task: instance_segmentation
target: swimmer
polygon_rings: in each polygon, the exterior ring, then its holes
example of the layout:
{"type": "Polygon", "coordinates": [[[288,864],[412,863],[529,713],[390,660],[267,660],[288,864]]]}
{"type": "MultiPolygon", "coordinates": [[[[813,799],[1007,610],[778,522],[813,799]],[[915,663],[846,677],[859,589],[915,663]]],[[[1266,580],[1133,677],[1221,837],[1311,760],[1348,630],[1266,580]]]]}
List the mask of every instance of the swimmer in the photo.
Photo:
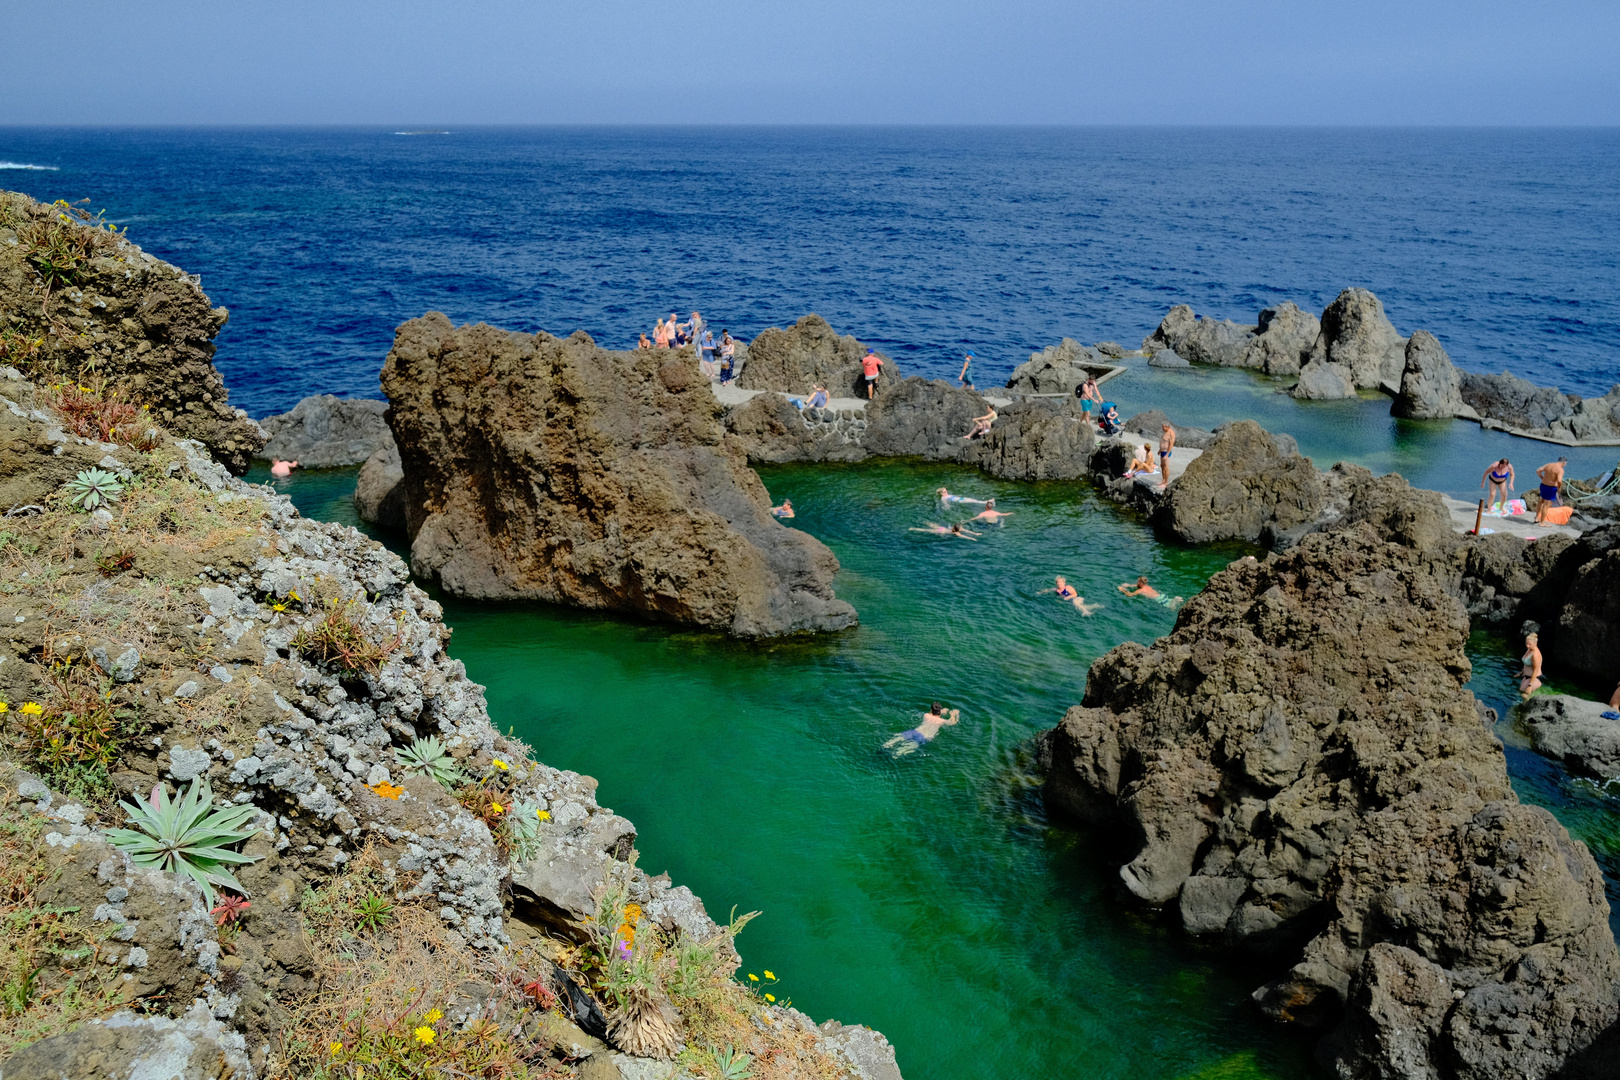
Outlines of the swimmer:
{"type": "Polygon", "coordinates": [[[289,477],[293,469],[300,467],[300,461],[286,461],[278,459],[272,459],[270,471],[273,477],[282,478],[289,477]]]}
{"type": "Polygon", "coordinates": [[[1099,605],[1089,605],[1085,603],[1084,599],[1072,586],[1068,585],[1065,578],[1060,575],[1055,577],[1055,588],[1041,590],[1040,593],[1055,592],[1059,599],[1069,601],[1082,615],[1090,616],[1098,609],[1099,605]]]}
{"type": "Polygon", "coordinates": [[[964,539],[976,540],[981,534],[964,529],[961,524],[953,524],[948,527],[931,522],[927,522],[923,528],[912,528],[907,531],[922,532],[943,536],[953,536],[964,539]]]}
{"type": "Polygon", "coordinates": [[[939,487],[937,491],[941,508],[946,509],[953,505],[966,504],[987,505],[986,501],[970,497],[950,494],[946,487],[939,487]]]}
{"type": "Polygon", "coordinates": [[[1118,590],[1128,596],[1139,596],[1150,599],[1164,606],[1173,610],[1184,602],[1182,597],[1167,597],[1149,585],[1145,576],[1139,576],[1134,588],[1128,583],[1123,583],[1118,586],[1118,590]]]}
{"type": "Polygon", "coordinates": [[[1521,698],[1528,700],[1542,684],[1542,654],[1538,645],[1539,638],[1535,632],[1525,636],[1525,652],[1522,658],[1520,689],[1521,698]]]}
{"type": "Polygon", "coordinates": [[[883,745],[885,749],[892,749],[896,758],[915,752],[918,748],[934,739],[942,726],[958,724],[961,711],[956,709],[947,710],[936,701],[916,728],[897,734],[883,745]]]}
{"type": "Polygon", "coordinates": [[[978,514],[968,520],[971,522],[976,521],[983,521],[989,524],[998,526],[1002,525],[1004,518],[1011,516],[1012,512],[1003,512],[995,509],[995,499],[992,498],[986,502],[986,508],[978,514]]]}
{"type": "Polygon", "coordinates": [[[778,519],[791,519],[796,516],[790,499],[785,499],[782,505],[770,508],[770,513],[778,519]]]}

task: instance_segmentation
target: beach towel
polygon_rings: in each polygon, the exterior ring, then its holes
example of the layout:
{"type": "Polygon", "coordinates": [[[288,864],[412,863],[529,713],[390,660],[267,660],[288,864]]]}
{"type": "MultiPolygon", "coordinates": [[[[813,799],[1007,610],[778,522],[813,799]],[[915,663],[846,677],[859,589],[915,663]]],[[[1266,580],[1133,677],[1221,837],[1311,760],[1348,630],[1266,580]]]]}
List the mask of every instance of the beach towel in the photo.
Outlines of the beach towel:
{"type": "Polygon", "coordinates": [[[1555,525],[1568,525],[1573,512],[1573,507],[1554,507],[1548,509],[1545,516],[1546,520],[1555,525]]]}

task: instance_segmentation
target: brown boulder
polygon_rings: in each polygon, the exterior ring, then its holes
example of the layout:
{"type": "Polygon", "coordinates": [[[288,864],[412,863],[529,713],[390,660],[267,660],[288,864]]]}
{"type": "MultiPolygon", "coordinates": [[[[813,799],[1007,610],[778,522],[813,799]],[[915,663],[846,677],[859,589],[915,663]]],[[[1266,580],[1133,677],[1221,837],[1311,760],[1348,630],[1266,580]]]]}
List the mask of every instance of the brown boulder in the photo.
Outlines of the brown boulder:
{"type": "MultiPolygon", "coordinates": [[[[792,328],[785,330],[774,327],[764,330],[747,345],[745,362],[736,383],[743,389],[778,390],[807,395],[814,383],[824,385],[833,397],[864,396],[864,380],[861,362],[867,348],[852,336],[838,334],[820,315],[810,314],[799,319],[792,328]]],[[[900,372],[893,360],[885,357],[880,382],[900,379],[900,372]]]]}
{"type": "Polygon", "coordinates": [[[1192,544],[1227,539],[1259,540],[1268,533],[1291,529],[1315,519],[1323,507],[1323,483],[1310,461],[1297,453],[1285,454],[1275,438],[1250,419],[1225,425],[1169,489],[1158,515],[1162,527],[1179,540],[1192,544]]]}
{"type": "Polygon", "coordinates": [[[719,406],[700,378],[683,378],[666,352],[601,350],[582,331],[567,340],[510,333],[483,325],[455,328],[443,314],[433,313],[401,325],[381,376],[393,432],[400,449],[414,573],[436,579],[453,595],[483,598],[527,598],[635,613],[752,637],[848,627],[856,621],[853,609],[832,594],[837,560],[822,543],[769,517],[770,498],[737,445],[726,440],[719,406]]]}

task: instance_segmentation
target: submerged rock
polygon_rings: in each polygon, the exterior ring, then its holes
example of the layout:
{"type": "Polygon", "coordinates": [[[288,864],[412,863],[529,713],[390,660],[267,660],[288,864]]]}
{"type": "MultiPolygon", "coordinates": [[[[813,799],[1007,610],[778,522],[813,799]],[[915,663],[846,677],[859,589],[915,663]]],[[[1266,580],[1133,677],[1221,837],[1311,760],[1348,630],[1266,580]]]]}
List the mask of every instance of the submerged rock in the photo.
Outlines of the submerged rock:
{"type": "Polygon", "coordinates": [[[264,418],[260,423],[269,438],[257,456],[266,459],[297,460],[304,468],[325,468],[361,464],[378,451],[393,446],[394,440],[385,420],[386,402],[372,399],[346,399],[327,394],[305,397],[289,412],[264,418]]]}
{"type": "Polygon", "coordinates": [[[770,498],[737,445],[726,440],[719,407],[690,355],[660,351],[605,352],[581,332],[568,339],[510,333],[483,325],[455,328],[443,314],[434,313],[401,325],[381,376],[402,461],[414,573],[436,579],[452,595],[486,598],[530,598],[657,617],[750,637],[845,628],[856,622],[854,610],[832,593],[838,561],[821,542],[770,517],[770,498]]]}
{"type": "Polygon", "coordinates": [[[1416,419],[1433,419],[1457,417],[1472,412],[1465,402],[1461,392],[1462,377],[1437,339],[1426,331],[1415,331],[1407,343],[1399,390],[1391,407],[1391,415],[1416,419]]]}
{"type": "Polygon", "coordinates": [[[1290,972],[1255,995],[1273,1018],[1338,1025],[1321,1050],[1338,1076],[1443,1076],[1474,1080],[1510,1075],[1547,1076],[1615,1019],[1620,970],[1599,872],[1589,853],[1544,810],[1519,805],[1508,781],[1503,754],[1466,687],[1468,617],[1417,552],[1357,525],[1306,539],[1297,549],[1263,562],[1234,562],[1181,610],[1174,633],[1149,645],[1125,643],[1092,665],[1083,704],[1070,709],[1045,746],[1047,799],[1054,807],[1117,829],[1128,847],[1120,879],[1144,903],[1175,906],[1187,931],[1300,956],[1290,972]]]}

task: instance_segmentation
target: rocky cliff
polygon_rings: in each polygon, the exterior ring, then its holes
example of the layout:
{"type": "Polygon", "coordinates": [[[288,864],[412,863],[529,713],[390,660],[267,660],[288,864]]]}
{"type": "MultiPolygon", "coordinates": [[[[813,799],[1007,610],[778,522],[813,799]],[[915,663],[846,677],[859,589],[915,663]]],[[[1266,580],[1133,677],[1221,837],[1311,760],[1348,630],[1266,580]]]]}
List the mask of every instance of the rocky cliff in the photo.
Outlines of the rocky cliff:
{"type": "MultiPolygon", "coordinates": [[[[213,307],[197,278],[144,252],[121,233],[63,203],[46,206],[18,193],[0,191],[0,366],[11,366],[49,386],[65,382],[110,387],[120,400],[145,409],[168,430],[203,443],[214,457],[238,474],[246,471],[265,436],[243,412],[229,407],[226,389],[212,363],[214,337],[229,319],[226,309],[213,307]]],[[[134,416],[119,416],[127,425],[136,422],[134,416]]]]}
{"type": "Polygon", "coordinates": [[[1333,1026],[1321,1049],[1325,1063],[1340,1077],[1546,1077],[1614,1021],[1620,972],[1600,875],[1589,853],[1544,811],[1519,804],[1507,780],[1503,753],[1466,688],[1468,617],[1414,549],[1387,541],[1366,524],[1308,537],[1285,556],[1233,564],[1182,609],[1175,632],[1149,646],[1125,643],[1092,665],[1084,699],[1049,736],[1047,799],[1061,810],[1120,829],[1127,842],[1120,880],[1144,903],[1173,907],[1186,930],[1298,959],[1286,975],[1256,991],[1263,1009],[1280,1019],[1333,1026]]]}
{"type": "MultiPolygon", "coordinates": [[[[788,330],[772,327],[761,332],[746,348],[746,360],[736,382],[743,389],[778,390],[806,396],[816,383],[825,386],[833,397],[865,396],[862,362],[866,347],[851,335],[840,335],[820,316],[811,313],[801,318],[788,330]]],[[[894,361],[884,356],[883,380],[898,380],[902,375],[894,361]]]]}
{"type": "Polygon", "coordinates": [[[509,333],[484,325],[457,328],[437,312],[401,325],[381,376],[391,406],[388,417],[400,451],[413,570],[456,595],[480,598],[530,598],[655,617],[753,637],[844,628],[856,622],[854,610],[832,594],[838,560],[818,541],[771,518],[769,497],[738,446],[726,438],[719,407],[689,354],[660,351],[607,352],[581,332],[566,340],[509,333]]]}

